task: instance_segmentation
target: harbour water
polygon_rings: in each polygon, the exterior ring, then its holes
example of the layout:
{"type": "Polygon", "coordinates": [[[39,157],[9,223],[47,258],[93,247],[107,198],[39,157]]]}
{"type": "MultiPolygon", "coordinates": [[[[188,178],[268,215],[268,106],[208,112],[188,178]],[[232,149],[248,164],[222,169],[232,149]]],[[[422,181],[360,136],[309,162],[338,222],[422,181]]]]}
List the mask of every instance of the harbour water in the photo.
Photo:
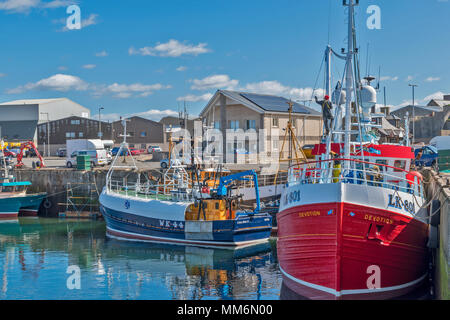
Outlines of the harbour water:
{"type": "Polygon", "coordinates": [[[105,237],[105,223],[101,221],[87,221],[44,218],[21,218],[10,221],[0,221],[0,299],[10,300],[27,299],[87,299],[91,300],[126,299],[138,300],[142,299],[159,300],[183,299],[204,300],[212,299],[279,300],[282,283],[276,252],[276,241],[272,240],[266,244],[237,250],[213,249],[120,241],[105,237]]]}

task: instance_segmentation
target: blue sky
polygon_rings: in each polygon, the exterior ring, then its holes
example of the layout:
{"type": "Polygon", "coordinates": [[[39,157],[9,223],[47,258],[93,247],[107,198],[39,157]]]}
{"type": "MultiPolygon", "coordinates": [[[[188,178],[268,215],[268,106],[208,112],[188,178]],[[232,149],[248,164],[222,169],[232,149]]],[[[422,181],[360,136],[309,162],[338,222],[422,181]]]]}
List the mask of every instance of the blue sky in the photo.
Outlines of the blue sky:
{"type": "MultiPolygon", "coordinates": [[[[191,114],[198,114],[216,89],[233,89],[281,95],[296,100],[310,99],[312,88],[323,88],[323,77],[315,84],[325,47],[328,42],[337,50],[346,45],[345,15],[341,0],[240,0],[141,0],[115,1],[97,0],[83,1],[47,0],[0,0],[0,37],[2,45],[0,52],[0,102],[21,99],[67,97],[91,109],[92,115],[96,115],[99,106],[104,107],[104,119],[113,119],[121,115],[140,114],[158,121],[161,116],[175,114],[185,101],[191,114]],[[68,6],[75,3],[81,8],[82,30],[71,30],[65,28],[68,6]]],[[[370,1],[362,0],[357,15],[358,37],[361,55],[361,69],[365,74],[368,42],[371,74],[377,75],[381,65],[382,87],[386,86],[388,104],[395,106],[408,104],[412,98],[408,82],[419,84],[416,94],[418,102],[424,105],[430,97],[440,97],[444,93],[450,93],[450,49],[448,17],[450,13],[450,2],[442,0],[388,0],[370,1]],[[377,4],[381,10],[381,30],[369,30],[366,26],[367,6],[377,4]]],[[[342,64],[338,63],[333,72],[336,79],[342,72],[342,64]]],[[[378,102],[384,103],[381,93],[378,102]]]]}

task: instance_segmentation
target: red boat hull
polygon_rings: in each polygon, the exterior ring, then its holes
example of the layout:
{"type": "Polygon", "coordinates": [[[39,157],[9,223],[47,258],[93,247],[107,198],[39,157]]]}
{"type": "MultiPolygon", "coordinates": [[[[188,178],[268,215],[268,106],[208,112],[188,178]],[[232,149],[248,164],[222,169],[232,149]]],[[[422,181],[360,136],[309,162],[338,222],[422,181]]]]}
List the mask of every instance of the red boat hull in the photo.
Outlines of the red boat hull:
{"type": "Polygon", "coordinates": [[[388,299],[404,295],[421,285],[427,278],[427,251],[428,228],[427,224],[402,214],[360,205],[345,203],[321,203],[319,204],[301,205],[289,208],[278,214],[278,256],[285,283],[288,287],[299,295],[312,299],[388,299]]]}

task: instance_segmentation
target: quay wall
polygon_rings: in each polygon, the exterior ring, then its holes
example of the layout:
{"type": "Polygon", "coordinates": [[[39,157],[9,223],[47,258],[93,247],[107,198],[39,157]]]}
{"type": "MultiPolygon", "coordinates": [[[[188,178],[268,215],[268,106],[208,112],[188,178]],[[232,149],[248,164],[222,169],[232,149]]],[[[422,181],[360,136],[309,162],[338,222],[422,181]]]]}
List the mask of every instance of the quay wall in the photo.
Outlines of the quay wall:
{"type": "MultiPolygon", "coordinates": [[[[32,186],[28,189],[28,193],[36,193],[45,192],[49,195],[43,202],[39,211],[39,216],[52,217],[57,217],[64,208],[63,203],[67,203],[67,189],[72,190],[72,194],[79,197],[92,197],[94,202],[98,203],[98,197],[106,183],[107,170],[98,169],[90,171],[82,171],[70,169],[48,169],[44,168],[39,170],[25,169],[16,169],[14,174],[19,181],[28,181],[32,182],[32,186]]],[[[129,170],[118,170],[113,174],[120,179],[126,177],[133,173],[129,170]]],[[[89,201],[85,199],[80,202],[89,201]]]]}
{"type": "MultiPolygon", "coordinates": [[[[432,219],[432,224],[437,225],[438,237],[438,247],[435,253],[435,284],[436,298],[440,300],[450,300],[450,221],[449,217],[450,201],[450,175],[439,174],[432,170],[426,170],[424,174],[425,183],[428,200],[434,198],[440,202],[440,214],[435,217],[437,219],[432,219]]],[[[436,208],[430,209],[435,212],[436,208]]]]}

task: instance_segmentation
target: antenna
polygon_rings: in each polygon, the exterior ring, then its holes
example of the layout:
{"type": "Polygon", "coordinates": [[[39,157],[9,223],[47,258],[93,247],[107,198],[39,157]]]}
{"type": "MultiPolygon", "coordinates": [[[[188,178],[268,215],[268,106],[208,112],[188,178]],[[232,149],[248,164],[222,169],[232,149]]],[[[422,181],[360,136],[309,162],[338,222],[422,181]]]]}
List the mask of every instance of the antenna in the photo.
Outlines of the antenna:
{"type": "Polygon", "coordinates": [[[380,88],[381,70],[381,66],[379,66],[378,81],[377,86],[375,88],[378,92],[380,88]]]}
{"type": "Polygon", "coordinates": [[[124,133],[121,135],[118,136],[125,138],[124,139],[123,144],[124,144],[128,143],[126,142],[126,138],[130,136],[131,135],[127,135],[127,122],[131,122],[130,121],[129,119],[122,119],[122,117],[120,117],[120,120],[122,124],[124,129],[124,133]]]}

